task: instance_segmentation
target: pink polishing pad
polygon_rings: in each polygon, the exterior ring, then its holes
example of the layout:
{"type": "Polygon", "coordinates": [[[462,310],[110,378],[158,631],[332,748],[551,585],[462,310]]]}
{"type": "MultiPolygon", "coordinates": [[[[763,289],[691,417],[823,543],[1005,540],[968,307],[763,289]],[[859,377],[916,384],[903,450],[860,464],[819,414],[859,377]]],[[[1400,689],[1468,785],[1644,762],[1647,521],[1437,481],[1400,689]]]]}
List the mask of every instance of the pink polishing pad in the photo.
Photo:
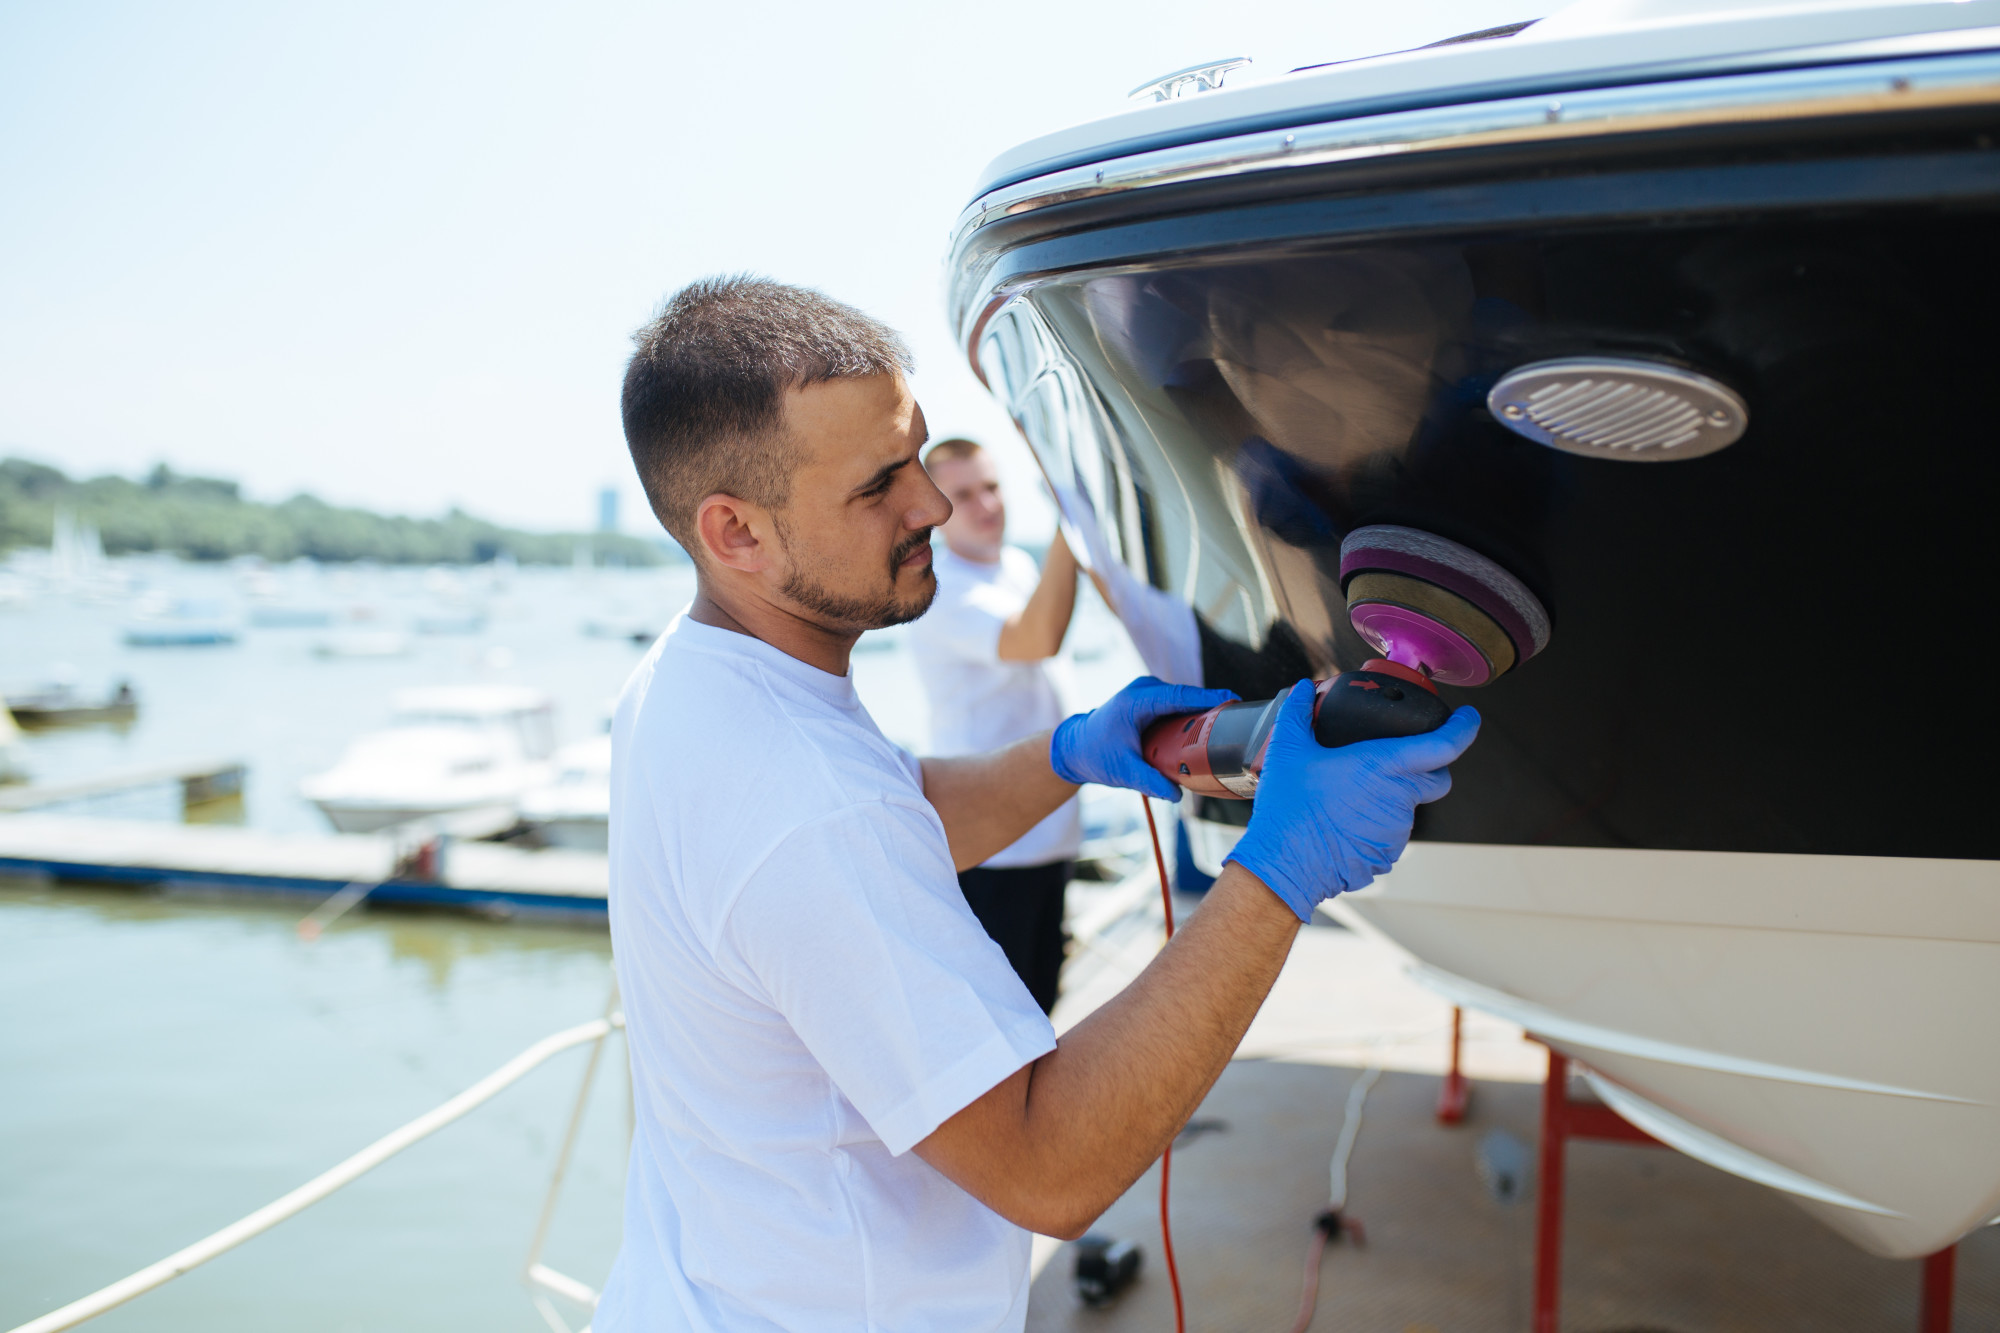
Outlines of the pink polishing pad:
{"type": "Polygon", "coordinates": [[[1483,654],[1468,640],[1445,625],[1417,611],[1385,603],[1362,602],[1350,608],[1350,619],[1361,637],[1391,661],[1428,670],[1434,680],[1455,686],[1480,686],[1492,679],[1492,668],[1483,654]]]}

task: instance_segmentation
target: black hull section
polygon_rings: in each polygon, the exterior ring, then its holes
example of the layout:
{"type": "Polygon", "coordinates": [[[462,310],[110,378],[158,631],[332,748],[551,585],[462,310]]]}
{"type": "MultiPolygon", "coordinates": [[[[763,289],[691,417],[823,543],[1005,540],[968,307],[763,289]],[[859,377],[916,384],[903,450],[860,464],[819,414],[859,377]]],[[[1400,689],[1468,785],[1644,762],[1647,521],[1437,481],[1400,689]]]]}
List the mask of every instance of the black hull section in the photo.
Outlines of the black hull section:
{"type": "Polygon", "coordinates": [[[1506,179],[1353,192],[1316,183],[1206,211],[1095,202],[1065,231],[1051,218],[995,224],[983,288],[1008,299],[978,325],[978,361],[1032,440],[1074,527],[1096,531],[1101,551],[1197,610],[1205,682],[1259,696],[1300,673],[1353,669],[1371,654],[1345,624],[1337,548],[1354,527],[1385,523],[1427,528],[1509,567],[1544,599],[1556,626],[1549,650],[1485,690],[1451,692],[1487,718],[1449,798],[1422,813],[1418,837],[1461,842],[1989,859],[2000,855],[1992,769],[1997,728],[1985,694],[2000,557],[1994,507],[2000,455],[2000,159],[1983,133],[1961,124],[1901,143],[1857,139],[1846,157],[1820,140],[1809,160],[1730,149],[1723,159],[1576,162],[1506,179]],[[1487,413],[1485,395],[1501,374],[1531,361],[1581,355],[1638,357],[1700,371],[1733,387],[1750,405],[1747,435],[1710,457],[1644,464],[1562,454],[1514,435],[1487,413]]]}

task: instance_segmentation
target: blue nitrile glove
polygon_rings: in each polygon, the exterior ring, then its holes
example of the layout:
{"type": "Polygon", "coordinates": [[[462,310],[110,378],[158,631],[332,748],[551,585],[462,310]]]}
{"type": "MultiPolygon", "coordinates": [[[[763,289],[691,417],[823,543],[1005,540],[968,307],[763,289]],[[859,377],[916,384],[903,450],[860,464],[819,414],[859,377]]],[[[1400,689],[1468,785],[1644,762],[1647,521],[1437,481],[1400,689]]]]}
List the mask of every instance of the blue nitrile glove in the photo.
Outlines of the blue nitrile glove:
{"type": "Polygon", "coordinates": [[[1182,789],[1147,763],[1140,752],[1141,735],[1148,724],[1165,715],[1202,711],[1237,698],[1233,692],[1169,684],[1144,675],[1131,682],[1097,709],[1067,718],[1055,730],[1050,749],[1051,765],[1058,776],[1071,783],[1094,783],[1137,790],[1163,800],[1177,800],[1182,789]]]}
{"type": "Polygon", "coordinates": [[[1416,806],[1442,798],[1451,788],[1448,766],[1473,742],[1481,720],[1474,709],[1460,706],[1438,730],[1416,736],[1365,741],[1334,748],[1321,747],[1312,733],[1314,683],[1306,679],[1289,691],[1273,728],[1248,829],[1226,860],[1237,862],[1263,882],[1305,922],[1319,903],[1344,891],[1361,888],[1392,867],[1408,843],[1416,806]]]}

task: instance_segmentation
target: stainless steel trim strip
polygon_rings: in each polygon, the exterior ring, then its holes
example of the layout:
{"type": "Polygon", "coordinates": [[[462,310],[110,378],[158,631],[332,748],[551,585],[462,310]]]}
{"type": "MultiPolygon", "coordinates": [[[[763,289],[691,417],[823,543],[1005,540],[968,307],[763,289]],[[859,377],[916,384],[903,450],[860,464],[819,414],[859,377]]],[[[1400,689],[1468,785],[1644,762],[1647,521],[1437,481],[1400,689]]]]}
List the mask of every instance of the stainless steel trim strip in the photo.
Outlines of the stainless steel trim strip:
{"type": "MultiPolygon", "coordinates": [[[[1072,201],[1191,181],[1408,154],[1700,127],[2000,103],[2000,50],[1953,55],[1648,84],[1375,115],[1244,135],[1149,152],[1049,174],[989,192],[966,207],[954,229],[951,251],[956,256],[973,232],[990,221],[1072,201]]],[[[1959,37],[1984,36],[2000,49],[2000,29],[1982,29],[1959,37]]]]}

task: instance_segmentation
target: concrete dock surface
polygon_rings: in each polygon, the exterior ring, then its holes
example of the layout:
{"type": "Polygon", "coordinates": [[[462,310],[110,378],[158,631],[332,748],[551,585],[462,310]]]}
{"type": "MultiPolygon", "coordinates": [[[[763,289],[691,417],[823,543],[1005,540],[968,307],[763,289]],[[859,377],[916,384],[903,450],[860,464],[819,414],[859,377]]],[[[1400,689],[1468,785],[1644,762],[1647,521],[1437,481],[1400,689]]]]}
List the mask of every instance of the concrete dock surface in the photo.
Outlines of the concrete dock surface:
{"type": "MultiPolygon", "coordinates": [[[[1350,1087],[1371,1064],[1385,1070],[1368,1095],[1349,1167],[1348,1214],[1365,1224],[1366,1247],[1341,1240],[1326,1249],[1313,1331],[1371,1333],[1527,1333],[1530,1327],[1542,1049],[1505,1023],[1468,1014],[1464,1066],[1476,1085],[1465,1122],[1445,1128],[1433,1117],[1447,1052],[1448,1006],[1403,976],[1403,960],[1388,946],[1327,924],[1303,931],[1276,990],[1175,1152],[1173,1224],[1190,1331],[1289,1330],[1297,1313],[1312,1218],[1327,1204],[1329,1168],[1350,1087]],[[1527,1169],[1510,1199],[1494,1188],[1510,1161],[1527,1169]]],[[[1562,1320],[1565,1333],[1915,1333],[1921,1264],[1876,1259],[1851,1246],[1776,1193],[1663,1148],[1576,1141],[1569,1145],[1562,1320]]],[[[1038,1240],[1028,1328],[1035,1333],[1160,1333],[1174,1324],[1159,1236],[1157,1165],[1100,1219],[1096,1232],[1137,1242],[1146,1253],[1140,1280],[1108,1309],[1086,1309],[1073,1292],[1071,1247],[1038,1240]]],[[[1073,956],[1056,1026],[1069,1027],[1135,975],[1160,943],[1157,905],[1073,956]]],[[[1976,1232],[1959,1245],[1955,1331],[2000,1329],[2000,1226],[1976,1232]]]]}

